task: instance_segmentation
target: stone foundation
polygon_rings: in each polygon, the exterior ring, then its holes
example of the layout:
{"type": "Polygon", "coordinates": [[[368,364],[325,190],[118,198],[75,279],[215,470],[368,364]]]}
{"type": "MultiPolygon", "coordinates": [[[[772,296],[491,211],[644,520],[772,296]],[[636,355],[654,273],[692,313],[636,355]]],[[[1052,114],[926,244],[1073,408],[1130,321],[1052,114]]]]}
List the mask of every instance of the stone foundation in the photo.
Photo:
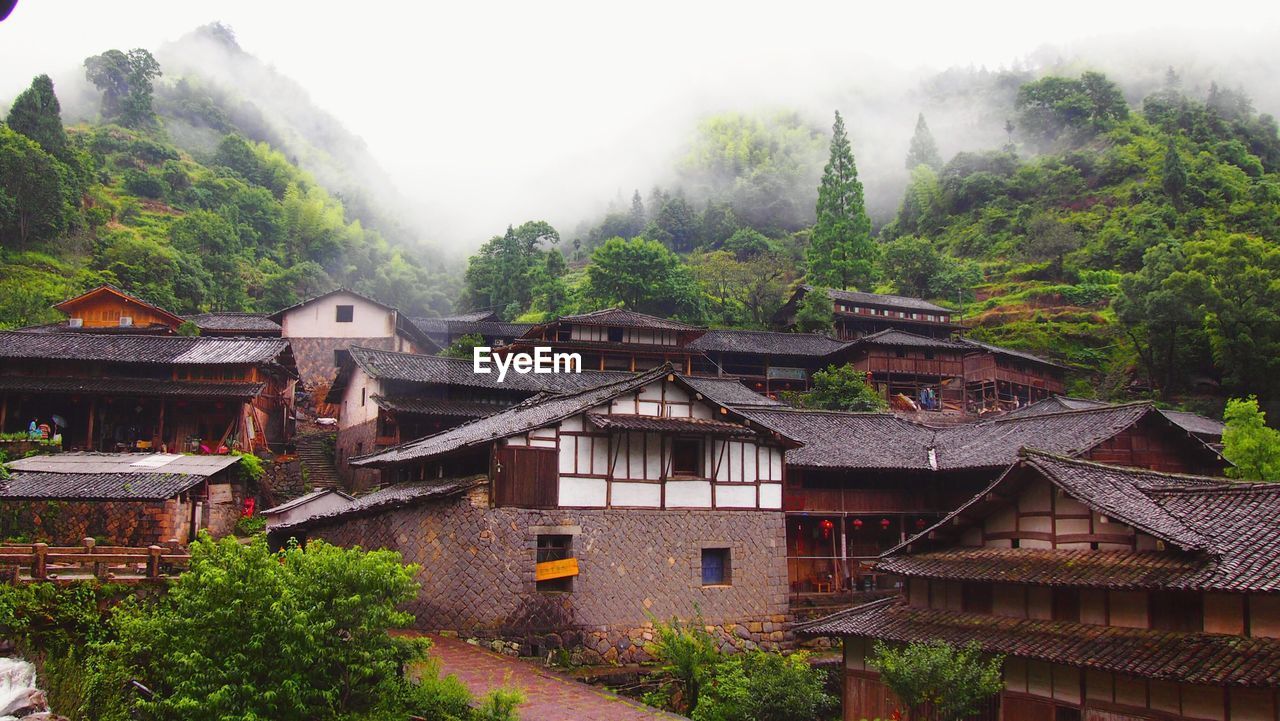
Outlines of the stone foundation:
{"type": "Polygon", "coordinates": [[[339,544],[398,550],[406,562],[419,564],[420,598],[407,605],[419,628],[508,643],[523,653],[542,655],[555,648],[573,649],[584,662],[637,662],[649,659],[643,645],[652,640],[653,620],[701,618],[726,650],[777,648],[790,643],[784,519],[780,511],[568,509],[546,510],[490,507],[486,487],[462,496],[329,523],[309,530],[308,536],[339,544]],[[568,592],[539,591],[534,575],[538,535],[570,535],[580,571],[568,592]],[[701,563],[703,548],[730,548],[730,584],[702,586],[701,563]]]}
{"type": "Polygon", "coordinates": [[[359,493],[372,487],[378,483],[379,473],[376,469],[356,469],[351,467],[348,462],[351,457],[372,452],[376,448],[377,420],[372,420],[363,423],[340,429],[337,434],[335,446],[335,463],[339,476],[347,490],[359,493]]]}
{"type": "Polygon", "coordinates": [[[301,384],[311,396],[312,406],[322,415],[337,417],[338,407],[324,404],[324,399],[339,370],[334,361],[334,351],[357,346],[388,350],[397,350],[397,338],[393,336],[372,338],[320,338],[292,337],[288,339],[297,367],[301,384]]]}
{"type": "Polygon", "coordinates": [[[184,544],[187,539],[191,511],[190,500],[182,503],[175,499],[164,501],[70,501],[48,500],[7,500],[0,503],[0,533],[5,538],[23,537],[33,542],[39,541],[57,545],[78,545],[87,537],[99,539],[100,544],[136,547],[162,543],[175,538],[184,544]]]}

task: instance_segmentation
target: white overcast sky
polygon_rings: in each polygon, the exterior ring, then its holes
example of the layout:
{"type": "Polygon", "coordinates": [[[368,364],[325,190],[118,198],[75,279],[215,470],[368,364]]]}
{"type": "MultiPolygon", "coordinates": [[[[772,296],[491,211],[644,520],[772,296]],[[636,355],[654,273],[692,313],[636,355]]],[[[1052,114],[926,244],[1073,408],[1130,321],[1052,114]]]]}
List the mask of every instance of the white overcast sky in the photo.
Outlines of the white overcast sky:
{"type": "Polygon", "coordinates": [[[408,198],[476,217],[448,219],[453,225],[493,230],[533,215],[556,194],[612,198],[618,184],[654,168],[654,157],[670,152],[676,125],[688,129],[690,108],[725,108],[743,105],[812,106],[816,87],[837,73],[867,78],[956,65],[1005,67],[1045,45],[1064,47],[1105,36],[1236,36],[1278,26],[1280,2],[987,2],[763,2],[687,0],[680,2],[365,2],[20,0],[12,16],[0,26],[0,98],[11,99],[35,74],[78,66],[82,58],[109,48],[154,47],[216,19],[233,27],[241,46],[300,82],[317,102],[362,137],[408,198]],[[584,175],[583,168],[604,165],[615,171],[584,175]],[[498,200],[469,202],[487,194],[498,200]]]}

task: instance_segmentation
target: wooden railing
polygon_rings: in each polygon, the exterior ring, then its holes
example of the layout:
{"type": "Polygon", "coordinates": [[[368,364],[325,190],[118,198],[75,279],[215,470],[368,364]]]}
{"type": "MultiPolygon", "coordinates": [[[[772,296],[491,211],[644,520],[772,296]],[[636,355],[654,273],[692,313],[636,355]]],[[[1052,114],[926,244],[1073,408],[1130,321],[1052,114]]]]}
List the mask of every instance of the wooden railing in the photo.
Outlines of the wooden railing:
{"type": "Polygon", "coordinates": [[[12,583],[83,581],[93,579],[115,582],[133,582],[156,581],[175,576],[189,565],[190,555],[173,540],[164,544],[145,547],[98,546],[93,538],[85,538],[80,546],[51,546],[45,543],[21,544],[8,543],[0,545],[0,581],[12,583]]]}

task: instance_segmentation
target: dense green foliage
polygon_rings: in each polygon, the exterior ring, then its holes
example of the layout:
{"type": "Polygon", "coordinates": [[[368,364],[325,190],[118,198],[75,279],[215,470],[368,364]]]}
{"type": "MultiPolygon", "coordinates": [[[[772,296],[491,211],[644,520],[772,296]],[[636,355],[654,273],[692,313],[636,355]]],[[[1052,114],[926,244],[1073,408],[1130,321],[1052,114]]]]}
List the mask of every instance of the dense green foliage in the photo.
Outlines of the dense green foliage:
{"type": "Polygon", "coordinates": [[[0,328],[57,320],[49,305],[102,283],[111,283],[181,314],[208,310],[273,311],[340,284],[374,296],[414,315],[432,315],[449,309],[449,283],[441,274],[427,270],[415,257],[349,217],[345,205],[269,145],[244,139],[230,126],[213,153],[197,157],[172,145],[165,131],[166,120],[151,109],[152,82],[159,74],[159,65],[146,50],[110,51],[86,60],[86,72],[103,92],[103,120],[114,124],[62,128],[59,104],[48,76],[40,76],[14,102],[5,125],[0,125],[0,328]]]}
{"type": "Polygon", "coordinates": [[[882,681],[906,707],[906,720],[911,721],[951,721],[967,717],[979,711],[982,703],[1004,688],[1002,673],[1003,656],[984,657],[976,641],[960,649],[941,641],[908,644],[900,647],[893,647],[877,641],[873,649],[873,659],[869,661],[878,671],[882,681]]]}
{"type": "Polygon", "coordinates": [[[1265,413],[1259,409],[1256,397],[1251,396],[1245,399],[1229,399],[1224,413],[1223,456],[1232,464],[1226,471],[1228,476],[1251,481],[1280,481],[1280,431],[1266,426],[1265,413]]]}
{"type": "Polygon", "coordinates": [[[789,394],[788,399],[800,407],[827,410],[854,412],[873,412],[886,410],[888,404],[875,390],[867,373],[856,369],[850,363],[838,366],[833,365],[813,373],[811,388],[807,391],[789,394]]]}
{"type": "Polygon", "coordinates": [[[613,237],[592,252],[591,263],[587,268],[583,293],[587,301],[596,307],[616,306],[660,316],[699,320],[702,315],[702,298],[693,275],[676,254],[657,241],[640,238],[629,240],[613,237]]]}
{"type": "Polygon", "coordinates": [[[726,654],[720,651],[715,639],[697,619],[685,623],[673,618],[670,622],[655,622],[654,641],[645,647],[658,661],[665,682],[659,690],[646,695],[646,703],[689,715],[695,721],[810,721],[826,718],[837,705],[837,700],[825,692],[825,672],[811,667],[804,652],[787,655],[760,651],[726,654]]]}
{"type": "Polygon", "coordinates": [[[868,289],[875,274],[877,249],[871,237],[871,222],[866,211],[863,191],[842,117],[836,112],[828,162],[823,173],[817,199],[817,217],[811,234],[807,257],[809,280],[814,283],[840,289],[860,288],[868,289]]]}
{"type": "Polygon", "coordinates": [[[411,714],[451,721],[501,721],[513,718],[511,693],[498,693],[473,710],[466,690],[455,678],[440,678],[433,665],[424,661],[429,642],[387,634],[412,620],[395,607],[417,594],[412,567],[401,566],[397,553],[339,549],[320,542],[271,554],[261,536],[249,543],[203,538],[192,545],[192,566],[164,593],[137,596],[111,586],[37,584],[0,588],[0,632],[17,641],[25,656],[36,660],[54,708],[77,721],[144,719],[342,719],[350,721],[406,717],[411,714]],[[416,663],[421,681],[411,681],[404,673],[416,663]]]}

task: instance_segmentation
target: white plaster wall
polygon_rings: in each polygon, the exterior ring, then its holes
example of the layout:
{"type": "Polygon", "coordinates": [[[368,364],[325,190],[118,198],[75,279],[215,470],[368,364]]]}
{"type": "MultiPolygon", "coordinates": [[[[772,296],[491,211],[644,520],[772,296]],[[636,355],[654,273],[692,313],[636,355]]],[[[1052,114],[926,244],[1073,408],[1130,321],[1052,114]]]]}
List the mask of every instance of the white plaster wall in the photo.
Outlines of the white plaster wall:
{"type": "Polygon", "coordinates": [[[779,483],[762,483],[759,488],[760,500],[760,507],[768,509],[780,509],[782,506],[782,485],[779,483]]]}
{"type": "Polygon", "coordinates": [[[722,508],[750,508],[756,506],[756,490],[754,486],[743,486],[739,487],[720,485],[715,487],[716,506],[722,508]]]}
{"type": "Polygon", "coordinates": [[[711,506],[712,486],[709,481],[666,481],[666,507],[708,508],[711,506]]]}
{"type": "Polygon", "coordinates": [[[577,507],[604,507],[606,503],[606,483],[603,479],[583,478],[562,475],[559,480],[559,502],[560,506],[577,507]]]}
{"type": "Polygon", "coordinates": [[[612,484],[610,501],[612,506],[637,507],[651,507],[655,508],[661,506],[661,485],[654,483],[633,483],[614,481],[612,484]]]}
{"type": "Polygon", "coordinates": [[[395,313],[354,295],[343,292],[327,296],[285,313],[281,320],[283,338],[364,338],[387,337],[395,334],[395,313]],[[353,321],[348,323],[336,322],[336,308],[340,305],[353,305],[353,321]]]}
{"type": "Polygon", "coordinates": [[[372,399],[373,395],[380,393],[380,382],[376,379],[371,378],[362,370],[357,365],[344,392],[339,421],[339,428],[343,429],[358,425],[376,419],[378,412],[378,407],[372,399]],[[361,393],[364,389],[364,405],[361,404],[361,393]]]}

